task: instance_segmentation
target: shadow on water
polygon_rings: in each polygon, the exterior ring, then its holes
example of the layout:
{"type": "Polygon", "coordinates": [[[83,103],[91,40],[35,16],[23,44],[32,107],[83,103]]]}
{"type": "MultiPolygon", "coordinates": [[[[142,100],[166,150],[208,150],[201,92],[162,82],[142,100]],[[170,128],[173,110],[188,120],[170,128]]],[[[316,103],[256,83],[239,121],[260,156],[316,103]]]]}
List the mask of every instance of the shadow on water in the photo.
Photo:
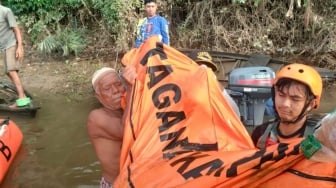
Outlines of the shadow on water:
{"type": "MultiPolygon", "coordinates": [[[[98,106],[96,99],[91,96],[78,102],[70,102],[63,96],[48,96],[34,98],[41,103],[41,108],[38,112],[35,118],[16,116],[12,114],[0,114],[4,117],[9,116],[22,130],[24,137],[23,144],[20,150],[7,174],[3,183],[0,188],[10,188],[14,187],[31,188],[64,188],[89,188],[98,187],[100,176],[100,167],[91,144],[86,133],[86,119],[90,110],[98,106]]],[[[323,99],[318,113],[326,113],[332,111],[336,106],[336,94],[334,88],[325,90],[322,99],[323,99]]]]}

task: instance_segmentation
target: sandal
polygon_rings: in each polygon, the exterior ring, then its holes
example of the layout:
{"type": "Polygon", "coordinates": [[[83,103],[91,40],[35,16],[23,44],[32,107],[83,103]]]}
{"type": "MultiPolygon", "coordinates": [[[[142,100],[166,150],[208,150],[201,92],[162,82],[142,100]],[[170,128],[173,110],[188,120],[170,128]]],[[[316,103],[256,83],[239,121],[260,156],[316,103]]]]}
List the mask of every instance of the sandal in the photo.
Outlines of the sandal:
{"type": "Polygon", "coordinates": [[[11,109],[14,109],[18,107],[23,107],[29,105],[31,103],[31,99],[28,97],[24,98],[20,98],[16,100],[14,104],[7,106],[11,109]]]}
{"type": "Polygon", "coordinates": [[[24,98],[20,98],[16,100],[16,105],[17,107],[21,107],[29,105],[31,103],[31,99],[28,97],[24,98]]]}

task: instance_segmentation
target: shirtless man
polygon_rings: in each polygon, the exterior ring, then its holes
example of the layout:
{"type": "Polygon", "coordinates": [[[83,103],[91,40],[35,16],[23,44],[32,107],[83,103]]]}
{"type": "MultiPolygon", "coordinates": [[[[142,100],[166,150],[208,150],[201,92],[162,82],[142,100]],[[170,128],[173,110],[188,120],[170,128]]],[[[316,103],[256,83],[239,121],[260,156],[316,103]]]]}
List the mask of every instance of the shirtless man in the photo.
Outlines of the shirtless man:
{"type": "Polygon", "coordinates": [[[112,68],[104,67],[95,72],[92,79],[92,84],[96,97],[103,106],[100,108],[92,110],[88,116],[87,125],[87,129],[89,137],[94,147],[98,159],[102,167],[102,178],[100,184],[100,188],[111,188],[115,179],[119,173],[119,163],[124,127],[122,121],[123,114],[125,105],[126,87],[132,83],[128,80],[134,80],[136,75],[135,68],[124,69],[123,78],[112,68]],[[133,74],[129,73],[133,71],[133,74]]]}

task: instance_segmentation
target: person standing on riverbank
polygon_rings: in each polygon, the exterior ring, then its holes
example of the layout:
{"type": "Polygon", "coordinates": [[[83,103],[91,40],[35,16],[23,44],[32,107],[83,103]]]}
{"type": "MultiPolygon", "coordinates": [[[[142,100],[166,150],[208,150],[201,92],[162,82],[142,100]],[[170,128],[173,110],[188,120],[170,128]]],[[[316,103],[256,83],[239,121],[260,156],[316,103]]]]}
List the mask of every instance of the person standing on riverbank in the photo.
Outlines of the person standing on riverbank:
{"type": "Polygon", "coordinates": [[[163,43],[167,45],[170,45],[168,22],[165,18],[157,14],[157,10],[158,6],[156,2],[156,0],[145,0],[144,2],[146,13],[146,17],[139,20],[138,24],[137,25],[137,30],[135,43],[135,47],[137,48],[149,37],[153,35],[158,35],[163,43]]]}
{"type": "Polygon", "coordinates": [[[5,7],[0,4],[0,40],[1,60],[3,61],[5,72],[9,77],[12,81],[16,88],[18,93],[18,98],[15,103],[9,106],[11,108],[19,107],[28,105],[31,101],[30,98],[27,98],[24,92],[23,86],[18,73],[19,71],[20,63],[23,59],[24,53],[22,41],[22,36],[13,13],[11,9],[7,7],[5,7]]]}

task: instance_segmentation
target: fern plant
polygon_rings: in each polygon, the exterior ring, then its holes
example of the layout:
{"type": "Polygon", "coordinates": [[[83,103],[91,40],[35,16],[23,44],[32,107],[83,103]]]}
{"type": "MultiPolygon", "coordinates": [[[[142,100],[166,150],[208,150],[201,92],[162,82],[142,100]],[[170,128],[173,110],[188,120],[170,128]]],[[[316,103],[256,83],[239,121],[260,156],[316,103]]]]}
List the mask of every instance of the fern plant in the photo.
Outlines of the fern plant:
{"type": "Polygon", "coordinates": [[[83,29],[69,28],[62,29],[64,30],[58,29],[57,32],[53,35],[51,35],[45,38],[39,43],[38,44],[38,50],[45,53],[49,54],[54,52],[58,52],[62,53],[63,56],[70,56],[68,55],[73,54],[76,56],[86,47],[89,41],[88,40],[85,36],[85,30],[83,29]]]}

